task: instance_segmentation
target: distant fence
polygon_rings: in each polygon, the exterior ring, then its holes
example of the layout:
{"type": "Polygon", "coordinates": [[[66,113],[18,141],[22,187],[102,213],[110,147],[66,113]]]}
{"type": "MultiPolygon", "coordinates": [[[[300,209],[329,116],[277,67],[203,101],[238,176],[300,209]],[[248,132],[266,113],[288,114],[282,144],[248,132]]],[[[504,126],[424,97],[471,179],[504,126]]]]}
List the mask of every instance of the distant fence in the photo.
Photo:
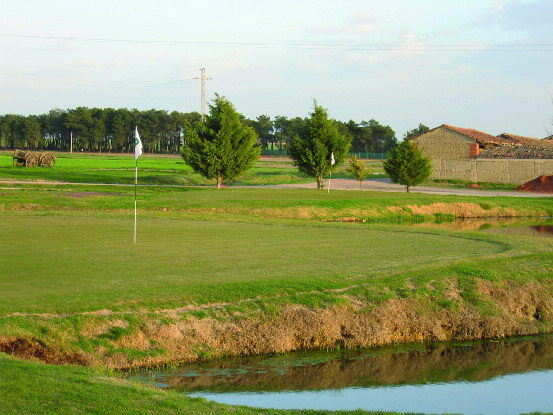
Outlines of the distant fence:
{"type": "MultiPolygon", "coordinates": [[[[382,160],[386,158],[386,153],[359,152],[351,152],[349,156],[356,156],[363,159],[378,159],[382,160]]],[[[285,149],[279,150],[274,150],[264,149],[260,152],[262,156],[281,156],[285,157],[290,154],[285,149]]]]}

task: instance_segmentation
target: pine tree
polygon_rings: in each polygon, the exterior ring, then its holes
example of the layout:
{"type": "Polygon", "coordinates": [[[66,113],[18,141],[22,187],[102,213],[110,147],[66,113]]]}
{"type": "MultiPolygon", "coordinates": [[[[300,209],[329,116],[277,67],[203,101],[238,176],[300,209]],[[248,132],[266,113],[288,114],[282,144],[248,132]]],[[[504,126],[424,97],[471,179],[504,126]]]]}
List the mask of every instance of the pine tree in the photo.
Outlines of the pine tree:
{"type": "Polygon", "coordinates": [[[206,118],[205,123],[198,122],[192,127],[186,129],[185,138],[185,144],[182,151],[182,156],[186,163],[192,167],[196,172],[209,179],[216,179],[216,185],[219,190],[223,181],[232,180],[254,165],[260,153],[260,147],[256,144],[257,136],[253,128],[249,127],[244,124],[240,115],[228,100],[217,95],[210,107],[210,113],[206,118]]]}
{"type": "Polygon", "coordinates": [[[351,143],[349,139],[340,133],[335,122],[329,118],[326,110],[315,102],[313,112],[308,120],[308,124],[305,132],[294,137],[290,144],[290,155],[293,160],[294,165],[298,167],[299,171],[309,176],[316,177],[318,190],[323,188],[323,176],[327,174],[333,169],[341,165],[348,154],[351,143]],[[331,155],[334,154],[335,164],[331,165],[331,155]]]}
{"type": "Polygon", "coordinates": [[[430,175],[432,171],[432,167],[431,160],[423,155],[422,151],[412,142],[406,140],[390,151],[384,163],[384,169],[394,183],[405,185],[407,192],[410,192],[410,187],[417,185],[425,181],[430,175]]]}

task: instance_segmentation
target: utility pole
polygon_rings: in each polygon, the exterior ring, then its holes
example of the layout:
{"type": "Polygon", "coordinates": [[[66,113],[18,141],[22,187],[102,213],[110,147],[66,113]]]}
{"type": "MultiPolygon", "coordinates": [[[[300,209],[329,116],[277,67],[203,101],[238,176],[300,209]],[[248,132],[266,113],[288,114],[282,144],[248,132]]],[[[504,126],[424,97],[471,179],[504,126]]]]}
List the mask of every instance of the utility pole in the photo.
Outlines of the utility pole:
{"type": "Polygon", "coordinates": [[[198,78],[193,78],[195,79],[199,79],[201,82],[201,118],[202,122],[205,122],[206,112],[206,82],[207,80],[211,80],[213,78],[207,78],[206,75],[206,69],[201,67],[200,72],[200,77],[198,78]]]}

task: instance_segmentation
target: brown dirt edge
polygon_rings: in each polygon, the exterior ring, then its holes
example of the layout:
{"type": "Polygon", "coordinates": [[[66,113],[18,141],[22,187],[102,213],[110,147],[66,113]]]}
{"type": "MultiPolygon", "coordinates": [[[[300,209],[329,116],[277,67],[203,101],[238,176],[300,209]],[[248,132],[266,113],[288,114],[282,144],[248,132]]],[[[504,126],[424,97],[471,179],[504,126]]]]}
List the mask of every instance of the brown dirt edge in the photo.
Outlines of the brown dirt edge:
{"type": "MultiPolygon", "coordinates": [[[[497,285],[486,281],[480,281],[477,292],[485,302],[491,304],[493,312],[483,312],[470,304],[460,301],[460,306],[454,311],[433,306],[423,299],[411,298],[391,299],[367,310],[368,305],[353,298],[348,306],[334,306],[322,309],[298,305],[286,305],[274,315],[260,314],[236,320],[188,317],[163,323],[158,319],[146,320],[137,330],[113,342],[114,347],[146,351],[151,350],[152,344],[164,350],[163,354],[134,359],[123,353],[108,353],[104,350],[97,350],[92,353],[70,353],[47,346],[38,339],[0,338],[0,351],[22,358],[44,361],[48,363],[102,366],[121,370],[142,367],[153,367],[225,356],[256,355],[282,353],[302,350],[373,347],[404,343],[461,341],[534,335],[553,332],[553,282],[497,285]]],[[[83,335],[93,336],[106,330],[106,321],[96,321],[92,315],[83,335]]],[[[459,300],[459,293],[453,289],[450,294],[451,298],[459,300]]]]}
{"type": "Polygon", "coordinates": [[[68,353],[52,350],[49,348],[38,339],[10,338],[0,339],[0,351],[23,359],[37,360],[52,364],[64,364],[87,365],[90,364],[85,357],[77,353],[68,353]]]}

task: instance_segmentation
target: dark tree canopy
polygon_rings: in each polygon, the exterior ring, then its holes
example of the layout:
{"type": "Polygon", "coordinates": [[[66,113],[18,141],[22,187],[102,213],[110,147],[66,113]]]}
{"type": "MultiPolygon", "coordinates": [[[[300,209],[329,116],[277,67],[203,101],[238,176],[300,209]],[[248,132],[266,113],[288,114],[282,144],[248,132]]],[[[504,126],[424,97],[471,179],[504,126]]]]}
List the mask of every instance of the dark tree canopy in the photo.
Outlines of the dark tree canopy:
{"type": "Polygon", "coordinates": [[[327,174],[334,168],[340,166],[348,155],[351,142],[349,138],[340,133],[336,122],[328,118],[327,111],[315,102],[313,112],[308,120],[307,125],[304,131],[293,138],[290,144],[290,155],[294,163],[301,172],[317,179],[317,186],[319,189],[323,187],[323,176],[327,174]],[[334,167],[331,164],[331,156],[333,153],[335,161],[334,167]]]}
{"type": "MultiPolygon", "coordinates": [[[[57,151],[68,151],[71,147],[74,151],[101,152],[133,152],[134,127],[138,126],[145,152],[180,154],[186,127],[200,120],[200,115],[196,112],[184,113],[175,111],[171,112],[156,109],[142,110],[122,108],[93,108],[81,106],[73,109],[54,109],[45,114],[27,116],[14,114],[0,115],[0,147],[37,150],[42,149],[57,151]]],[[[254,128],[263,149],[273,151],[288,151],[290,144],[294,136],[304,136],[308,129],[309,118],[297,117],[259,115],[254,119],[241,118],[244,122],[254,128]]],[[[390,127],[372,120],[358,122],[351,120],[347,122],[336,121],[340,133],[351,142],[352,151],[360,153],[385,153],[397,144],[394,130],[390,127]]]]}
{"type": "Polygon", "coordinates": [[[185,137],[186,142],[182,151],[182,155],[186,163],[203,176],[209,179],[216,179],[218,189],[224,180],[232,180],[254,165],[260,154],[260,147],[256,145],[257,137],[254,129],[246,125],[232,104],[225,97],[216,96],[205,122],[196,122],[192,127],[187,129],[185,137]]]}
{"type": "Polygon", "coordinates": [[[404,140],[408,140],[412,139],[429,131],[429,127],[421,123],[420,123],[418,127],[412,130],[406,132],[404,136],[404,140]]]}
{"type": "Polygon", "coordinates": [[[432,167],[431,160],[423,155],[422,151],[412,142],[405,140],[389,152],[387,158],[384,163],[384,170],[390,177],[394,183],[398,183],[406,186],[407,193],[411,187],[419,184],[425,181],[430,175],[432,171],[432,167]]]}

